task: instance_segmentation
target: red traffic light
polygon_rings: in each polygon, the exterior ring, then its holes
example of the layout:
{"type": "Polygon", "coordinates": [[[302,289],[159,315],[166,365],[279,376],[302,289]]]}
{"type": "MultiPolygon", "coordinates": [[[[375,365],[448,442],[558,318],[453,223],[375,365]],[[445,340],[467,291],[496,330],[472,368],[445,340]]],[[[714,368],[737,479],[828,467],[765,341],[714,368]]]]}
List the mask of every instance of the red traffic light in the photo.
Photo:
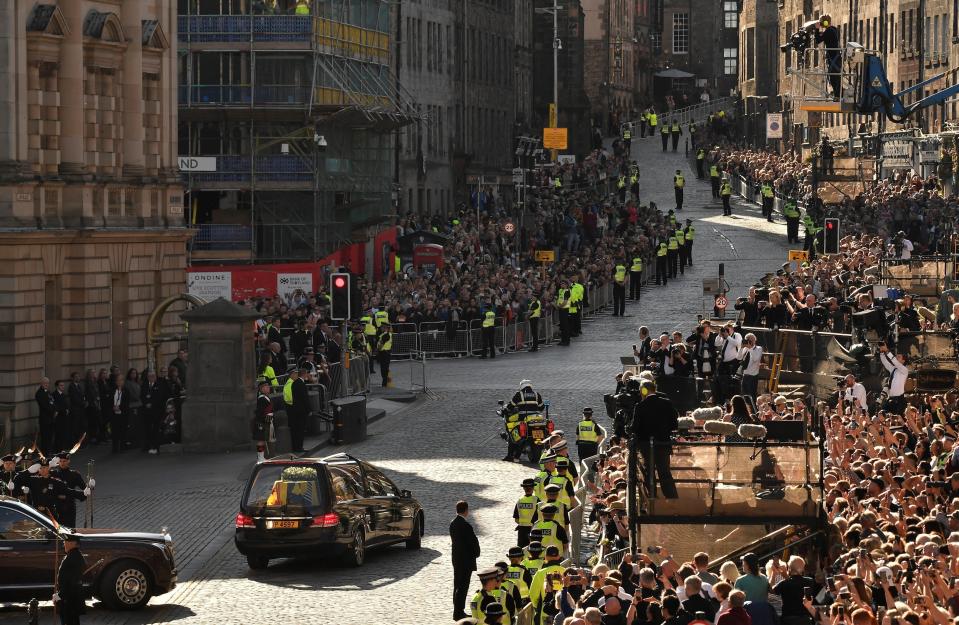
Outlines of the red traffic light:
{"type": "Polygon", "coordinates": [[[344,288],[346,285],[346,281],[344,277],[339,276],[334,279],[334,287],[339,288],[344,288]]]}
{"type": "Polygon", "coordinates": [[[827,221],[826,224],[826,228],[830,230],[834,229],[835,225],[834,222],[830,221],[827,221]]]}

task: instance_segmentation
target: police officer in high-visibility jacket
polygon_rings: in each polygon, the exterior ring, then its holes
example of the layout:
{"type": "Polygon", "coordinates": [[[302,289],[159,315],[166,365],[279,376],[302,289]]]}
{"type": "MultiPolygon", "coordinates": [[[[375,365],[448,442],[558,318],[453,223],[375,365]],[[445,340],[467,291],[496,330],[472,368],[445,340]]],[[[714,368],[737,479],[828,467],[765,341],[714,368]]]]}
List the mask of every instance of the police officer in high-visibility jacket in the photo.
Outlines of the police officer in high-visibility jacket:
{"type": "Polygon", "coordinates": [[[636,251],[633,256],[629,276],[629,288],[630,292],[629,296],[631,300],[640,300],[643,266],[643,259],[636,251]]]}
{"type": "Polygon", "coordinates": [[[697,179],[703,179],[705,174],[705,161],[706,153],[704,149],[700,148],[697,152],[696,159],[696,163],[697,179]]]}
{"type": "Polygon", "coordinates": [[[813,260],[816,256],[818,245],[817,238],[822,229],[821,227],[817,226],[811,215],[807,212],[802,219],[805,232],[804,249],[809,252],[809,261],[813,260]]]}
{"type": "Polygon", "coordinates": [[[509,548],[507,555],[509,560],[509,564],[506,570],[506,583],[512,584],[519,592],[523,605],[529,602],[529,585],[532,580],[532,576],[527,568],[522,563],[525,553],[522,545],[509,548]]]}
{"type": "Polygon", "coordinates": [[[678,262],[679,244],[674,231],[669,234],[667,241],[669,276],[671,278],[676,278],[678,271],[678,262]]]}
{"type": "Polygon", "coordinates": [[[654,137],[655,135],[658,122],[658,117],[654,110],[650,109],[648,117],[649,129],[649,133],[650,137],[654,137]]]}
{"type": "Polygon", "coordinates": [[[638,166],[634,166],[631,170],[630,179],[630,191],[634,199],[638,202],[640,197],[639,184],[639,170],[638,166]]]}
{"type": "MultiPolygon", "coordinates": [[[[504,605],[501,599],[509,596],[500,593],[500,570],[494,566],[476,572],[483,587],[476,592],[470,602],[470,615],[480,623],[486,623],[486,613],[495,611],[489,609],[492,604],[500,607],[494,612],[498,612],[509,607],[504,605]]],[[[513,599],[509,598],[509,602],[511,605],[513,599]]]]}
{"type": "Polygon", "coordinates": [[[495,358],[495,336],[496,314],[492,304],[488,304],[486,311],[483,316],[482,325],[482,349],[480,358],[486,358],[488,353],[491,359],[495,358]]]}
{"type": "Polygon", "coordinates": [[[552,611],[547,609],[547,598],[551,598],[563,589],[563,579],[564,568],[562,564],[562,550],[553,545],[545,547],[545,561],[543,565],[535,574],[529,587],[530,602],[534,610],[534,625],[546,625],[552,621],[548,613],[552,611]]]}
{"type": "Polygon", "coordinates": [[[613,273],[613,316],[624,316],[625,312],[626,286],[627,272],[626,267],[622,262],[618,262],[615,267],[613,273]]]}
{"type": "Polygon", "coordinates": [[[555,306],[558,313],[560,329],[560,341],[557,345],[564,346],[570,345],[570,299],[571,295],[568,280],[564,278],[560,282],[560,286],[557,292],[555,306]]]}
{"type": "Polygon", "coordinates": [[[578,456],[579,460],[582,461],[589,457],[594,456],[598,453],[599,444],[603,441],[606,435],[605,429],[593,420],[593,409],[590,407],[585,407],[582,412],[583,416],[576,429],[576,440],[578,456]]]}
{"type": "Polygon", "coordinates": [[[585,288],[579,281],[579,277],[574,277],[571,281],[570,291],[571,293],[570,308],[571,334],[574,338],[580,336],[582,332],[581,324],[583,307],[585,304],[585,288]]]}
{"type": "Polygon", "coordinates": [[[377,338],[376,358],[380,365],[380,371],[382,379],[382,387],[385,388],[389,386],[390,378],[390,367],[393,336],[391,325],[388,321],[383,323],[379,330],[379,334],[377,338]]]}
{"type": "Polygon", "coordinates": [[[525,555],[521,563],[524,568],[529,572],[530,582],[527,583],[531,585],[532,579],[535,575],[544,565],[544,560],[543,555],[545,548],[539,540],[541,537],[540,533],[530,531],[530,537],[531,539],[529,545],[524,549],[525,555]]]}
{"type": "Polygon", "coordinates": [[[648,124],[649,114],[648,110],[644,110],[640,118],[641,138],[645,138],[646,134],[647,126],[648,124]]]}
{"type": "Polygon", "coordinates": [[[674,176],[674,190],[676,205],[676,210],[682,210],[683,206],[685,180],[680,169],[677,169],[674,176]]]}
{"type": "Polygon", "coordinates": [[[617,191],[619,198],[620,203],[624,203],[627,191],[627,186],[626,179],[625,175],[621,175],[617,181],[617,191]]]}
{"type": "Polygon", "coordinates": [[[692,251],[695,235],[695,228],[693,227],[691,219],[686,219],[686,227],[684,232],[685,240],[685,252],[687,265],[692,267],[692,251]]]}
{"type": "Polygon", "coordinates": [[[688,129],[690,141],[690,145],[694,150],[696,147],[696,133],[697,129],[696,125],[693,120],[688,120],[688,129]]]}
{"type": "Polygon", "coordinates": [[[677,151],[679,139],[682,134],[682,131],[680,123],[676,119],[672,120],[670,132],[672,140],[672,151],[675,152],[677,151]]]}
{"type": "Polygon", "coordinates": [[[552,546],[560,550],[561,553],[565,554],[569,543],[569,538],[568,534],[561,524],[557,521],[555,517],[559,509],[556,505],[551,504],[539,509],[541,519],[535,523],[533,527],[540,530],[542,533],[541,543],[548,549],[552,546]]]}
{"type": "Polygon", "coordinates": [[[513,517],[516,525],[517,539],[517,544],[521,547],[526,547],[530,541],[530,531],[533,525],[533,520],[539,500],[534,493],[536,483],[533,478],[527,478],[522,481],[521,485],[524,491],[524,495],[519,498],[514,506],[513,517]]]}
{"type": "Polygon", "coordinates": [[[559,484],[555,484],[551,483],[546,485],[544,489],[546,493],[546,500],[537,502],[533,516],[533,523],[534,525],[544,518],[543,508],[549,505],[557,507],[557,511],[553,516],[554,520],[566,530],[569,525],[569,505],[564,503],[559,500],[562,488],[559,484]]]}
{"type": "Polygon", "coordinates": [[[684,275],[685,263],[685,234],[680,224],[677,224],[674,232],[674,236],[678,242],[677,259],[680,274],[684,275]]]}
{"type": "Polygon", "coordinates": [[[728,176],[723,175],[722,181],[719,194],[723,205],[723,216],[731,216],[731,208],[730,204],[732,191],[728,176]]]}
{"type": "Polygon", "coordinates": [[[667,285],[668,271],[668,245],[666,241],[660,241],[660,242],[656,250],[656,285],[667,285]]]}
{"type": "Polygon", "coordinates": [[[799,229],[800,212],[798,208],[795,199],[790,197],[786,199],[783,208],[783,214],[786,220],[787,228],[787,243],[799,243],[798,229],[799,229]]]}
{"type": "Polygon", "coordinates": [[[670,125],[664,121],[660,129],[660,134],[662,146],[662,151],[665,152],[667,151],[670,134],[670,125]]]}
{"type": "Polygon", "coordinates": [[[632,130],[630,124],[624,124],[622,132],[622,139],[627,157],[628,158],[631,153],[631,148],[632,130]]]}
{"type": "Polygon", "coordinates": [[[363,326],[363,332],[367,349],[367,354],[369,357],[369,367],[370,373],[375,373],[373,353],[375,350],[377,330],[373,320],[373,315],[368,313],[359,320],[363,326]]]}
{"type": "Polygon", "coordinates": [[[773,222],[772,218],[774,199],[774,193],[772,183],[770,180],[766,180],[761,184],[760,189],[762,208],[762,214],[766,217],[768,222],[773,222]]]}
{"type": "Polygon", "coordinates": [[[381,329],[384,324],[389,323],[389,314],[385,309],[381,309],[376,312],[374,316],[374,320],[375,326],[378,330],[381,329]]]}
{"type": "Polygon", "coordinates": [[[710,178],[713,198],[719,198],[719,194],[721,182],[721,176],[719,168],[717,164],[712,164],[710,167],[710,178]]]}
{"type": "Polygon", "coordinates": [[[538,297],[532,291],[528,291],[527,314],[532,342],[531,352],[538,352],[539,338],[539,330],[540,320],[542,316],[542,305],[538,297]]]}

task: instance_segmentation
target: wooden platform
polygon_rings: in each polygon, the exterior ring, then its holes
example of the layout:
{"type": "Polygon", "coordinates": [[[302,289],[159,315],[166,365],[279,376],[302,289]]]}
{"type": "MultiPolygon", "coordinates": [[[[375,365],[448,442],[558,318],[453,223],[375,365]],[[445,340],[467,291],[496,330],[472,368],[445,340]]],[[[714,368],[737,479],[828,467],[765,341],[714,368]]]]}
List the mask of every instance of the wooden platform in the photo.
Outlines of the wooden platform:
{"type": "Polygon", "coordinates": [[[846,102],[830,101],[807,101],[800,104],[799,110],[811,112],[840,113],[856,113],[856,109],[855,104],[846,102]]]}

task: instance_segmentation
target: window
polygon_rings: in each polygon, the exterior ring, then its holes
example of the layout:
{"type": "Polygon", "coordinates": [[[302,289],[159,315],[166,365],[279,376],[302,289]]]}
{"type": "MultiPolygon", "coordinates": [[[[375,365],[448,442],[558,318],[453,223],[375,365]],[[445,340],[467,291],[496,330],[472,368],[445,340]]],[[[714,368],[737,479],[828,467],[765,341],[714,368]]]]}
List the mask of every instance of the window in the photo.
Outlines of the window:
{"type": "Polygon", "coordinates": [[[735,29],[738,28],[738,1],[727,1],[729,0],[723,2],[724,18],[724,26],[727,28],[731,28],[735,29]]]}
{"type": "Polygon", "coordinates": [[[308,512],[325,506],[325,490],[319,488],[317,472],[314,467],[302,465],[263,465],[255,475],[245,502],[245,508],[264,510],[284,508],[291,513],[308,512]]]}
{"type": "Polygon", "coordinates": [[[727,75],[735,75],[737,72],[737,48],[723,48],[724,66],[724,73],[727,75]]]}
{"type": "Polygon", "coordinates": [[[0,509],[0,540],[46,540],[49,535],[49,529],[35,519],[17,510],[4,507],[0,509]]]}
{"type": "Polygon", "coordinates": [[[358,463],[352,463],[339,465],[327,465],[331,475],[331,481],[334,493],[337,501],[347,501],[360,498],[365,495],[365,490],[358,463]]]}
{"type": "Polygon", "coordinates": [[[381,473],[374,469],[367,464],[365,467],[368,485],[372,496],[394,496],[398,495],[398,490],[392,482],[381,473]]]}
{"type": "Polygon", "coordinates": [[[653,54],[658,54],[662,52],[662,36],[661,32],[654,32],[650,34],[650,42],[653,54]]]}
{"type": "Polygon", "coordinates": [[[672,54],[689,54],[689,13],[673,13],[672,48],[672,54]]]}

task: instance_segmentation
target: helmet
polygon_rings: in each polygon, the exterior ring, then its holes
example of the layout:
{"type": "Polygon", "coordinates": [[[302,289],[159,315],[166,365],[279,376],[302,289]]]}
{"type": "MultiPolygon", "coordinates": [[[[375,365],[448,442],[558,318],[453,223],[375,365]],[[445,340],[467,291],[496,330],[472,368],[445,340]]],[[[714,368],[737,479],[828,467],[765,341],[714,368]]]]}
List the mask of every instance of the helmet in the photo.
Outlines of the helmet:
{"type": "Polygon", "coordinates": [[[532,383],[529,379],[525,379],[520,382],[519,389],[528,388],[532,388],[532,383]]]}

